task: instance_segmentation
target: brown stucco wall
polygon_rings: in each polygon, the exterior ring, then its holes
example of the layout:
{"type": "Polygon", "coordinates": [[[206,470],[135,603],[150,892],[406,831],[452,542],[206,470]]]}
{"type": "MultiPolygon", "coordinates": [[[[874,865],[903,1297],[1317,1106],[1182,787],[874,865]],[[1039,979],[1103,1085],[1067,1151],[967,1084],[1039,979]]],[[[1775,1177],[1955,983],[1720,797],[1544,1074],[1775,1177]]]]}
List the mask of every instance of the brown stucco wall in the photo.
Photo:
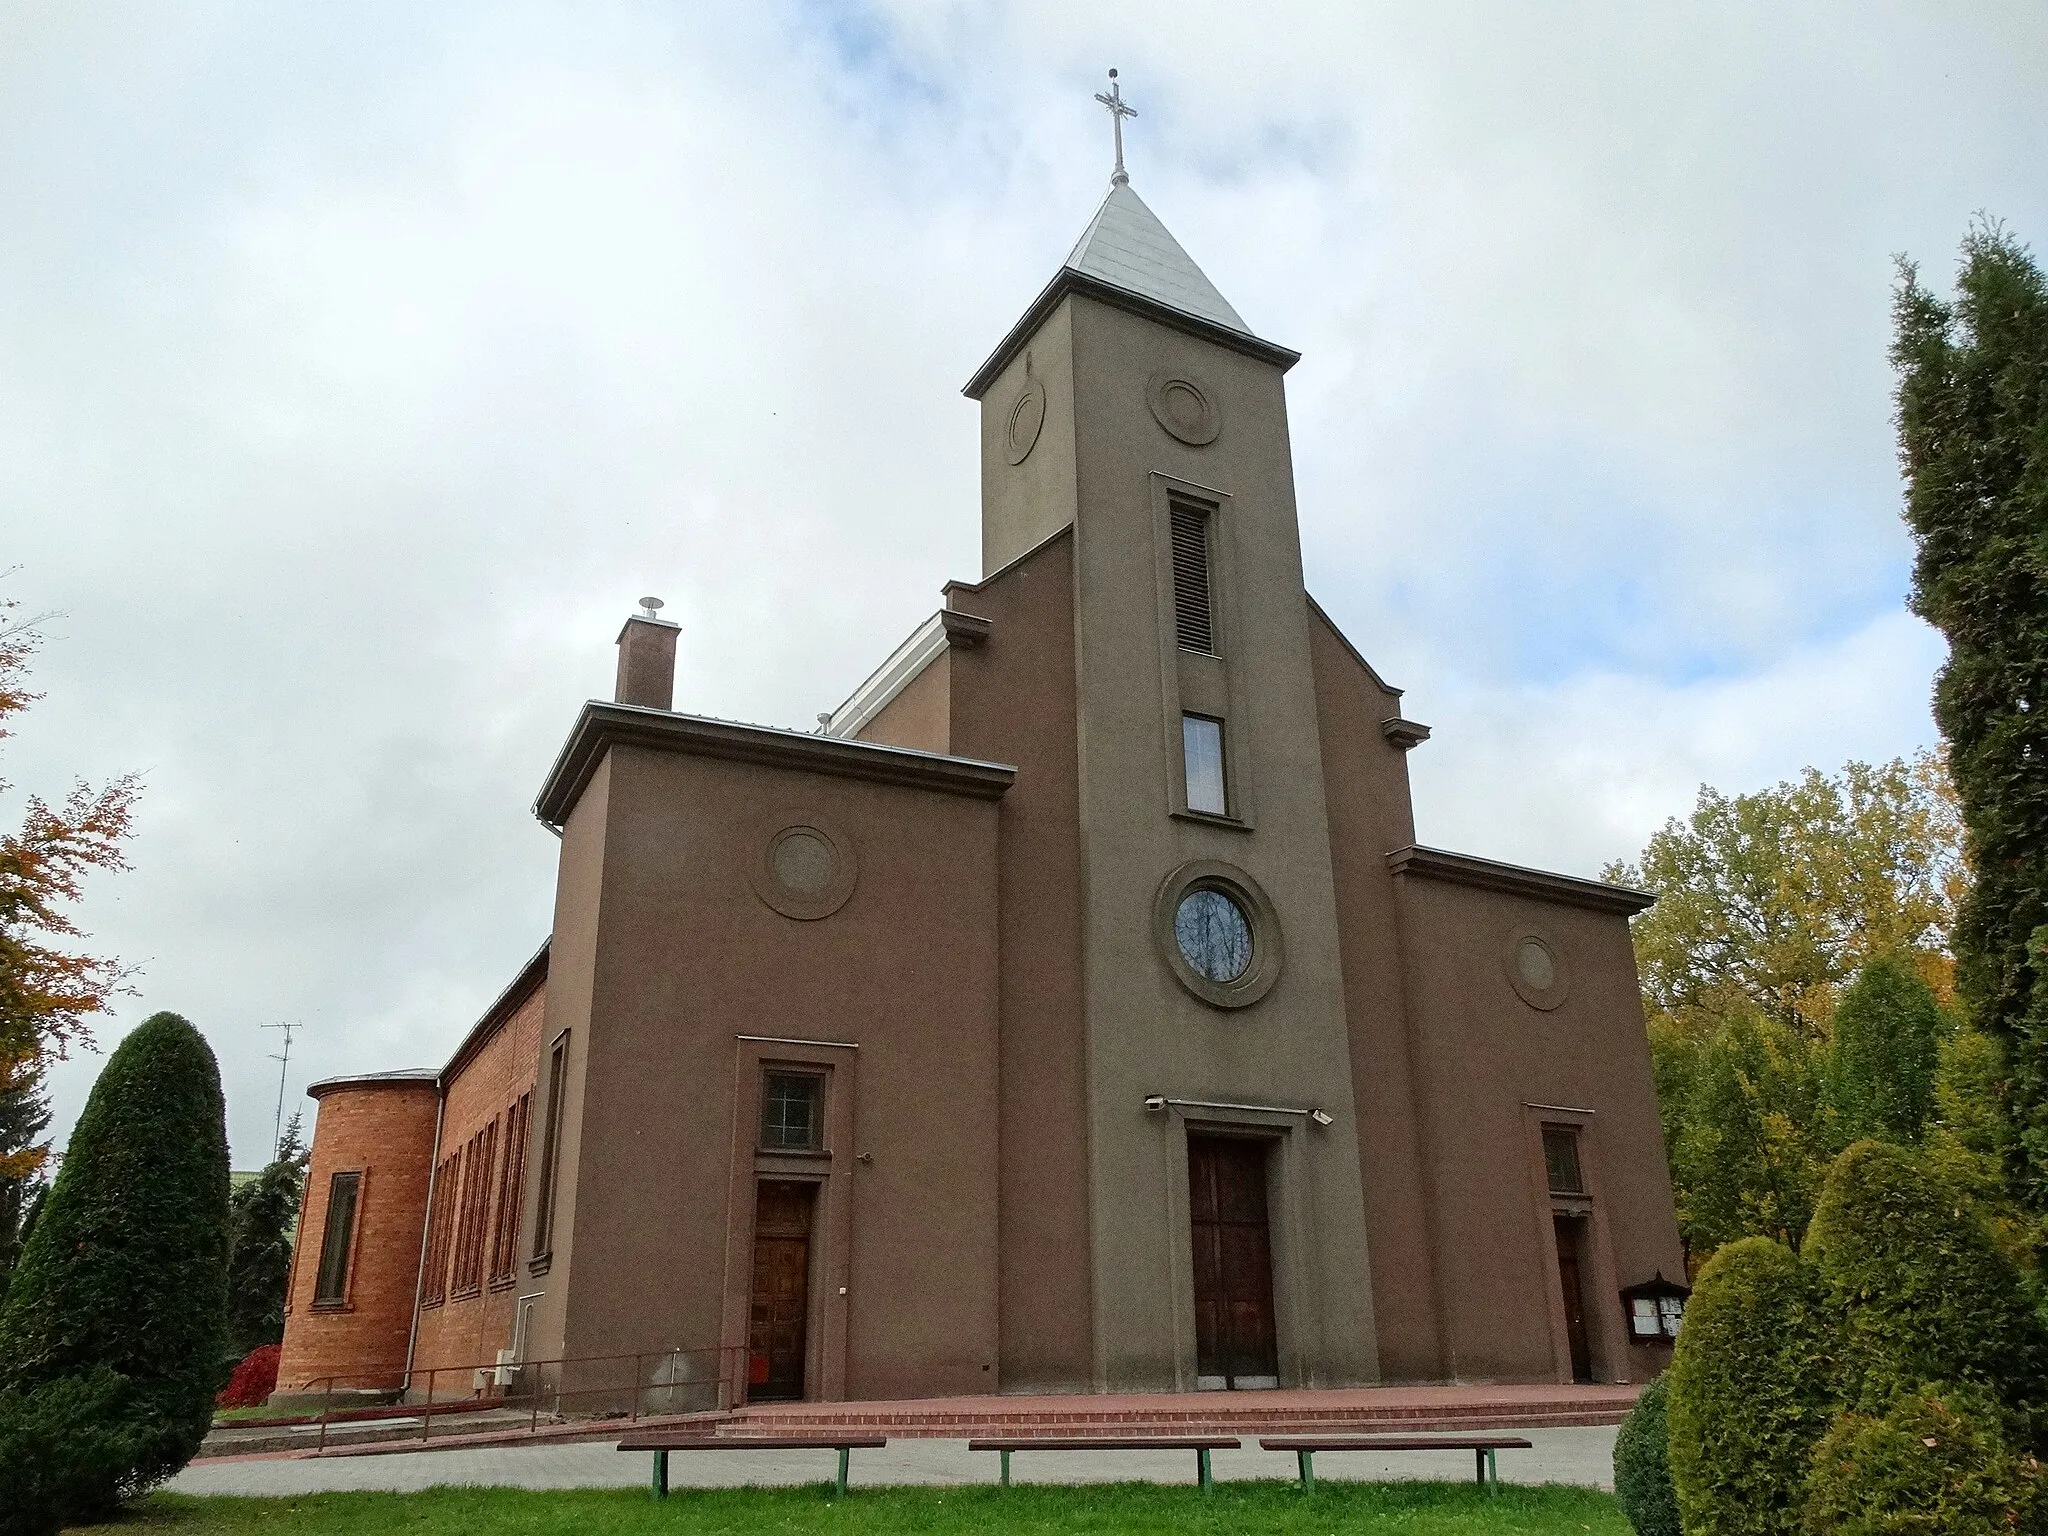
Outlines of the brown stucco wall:
{"type": "Polygon", "coordinates": [[[566,1300],[574,1271],[577,1197],[582,1125],[586,1111],[583,1089],[598,958],[613,763],[609,755],[599,765],[563,825],[549,963],[546,1027],[541,1036],[534,1112],[528,1150],[529,1170],[521,1227],[525,1287],[540,1294],[526,1355],[533,1359],[560,1359],[568,1356],[566,1300]],[[544,1167],[548,1056],[565,1031],[569,1044],[555,1180],[556,1206],[547,1252],[535,1252],[543,1240],[536,1229],[536,1214],[546,1176],[544,1167]]]}
{"type": "Polygon", "coordinates": [[[1320,610],[1310,607],[1310,635],[1351,1048],[1351,1077],[1358,1110],[1356,1132],[1371,1254],[1375,1320],[1382,1371],[1390,1380],[1436,1380],[1445,1377],[1432,1253],[1433,1241],[1400,962],[1394,883],[1384,855],[1415,840],[1405,753],[1386,740],[1379,722],[1398,713],[1399,697],[1362,664],[1320,610]]]}
{"type": "Polygon", "coordinates": [[[1592,1268],[1585,1291],[1596,1374],[1603,1380],[1645,1380],[1668,1361],[1668,1352],[1625,1344],[1617,1289],[1662,1271],[1669,1278],[1683,1271],[1627,918],[1412,874],[1395,878],[1429,1189],[1434,1191],[1438,1282],[1446,1299],[1446,1373],[1458,1380],[1545,1381],[1570,1379],[1569,1359],[1562,1358],[1561,1301],[1536,1125],[1547,1116],[1530,1105],[1586,1110],[1581,1150],[1593,1196],[1592,1268]],[[1524,928],[1541,935],[1566,962],[1570,994],[1548,1013],[1524,1003],[1506,980],[1509,939],[1524,928]]]}
{"type": "Polygon", "coordinates": [[[401,1383],[411,1325],[429,1170],[431,1166],[438,1093],[432,1078],[331,1087],[320,1092],[298,1246],[294,1258],[277,1391],[289,1394],[324,1376],[351,1373],[336,1388],[390,1387],[401,1383]],[[312,1307],[333,1173],[362,1170],[347,1303],[340,1309],[312,1307]]]}
{"type": "Polygon", "coordinates": [[[1062,532],[983,584],[948,586],[948,606],[993,620],[987,642],[951,654],[953,746],[961,754],[1015,764],[1019,773],[1000,810],[1000,1145],[1001,1387],[1007,1391],[1087,1390],[1092,1374],[1088,1254],[1087,1113],[1080,954],[1082,922],[1074,668],[1072,534],[1062,532]]]}
{"type": "MultiPolygon", "coordinates": [[[[527,1288],[526,1262],[530,1249],[522,1233],[515,1234],[512,1279],[494,1282],[489,1274],[489,1260],[500,1189],[505,1177],[505,1148],[512,1107],[534,1088],[546,1013],[544,981],[461,1065],[445,1084],[443,1121],[436,1161],[444,1159],[495,1120],[499,1129],[485,1202],[485,1279],[481,1292],[460,1297],[449,1291],[441,1304],[422,1308],[414,1351],[414,1371],[489,1364],[512,1343],[514,1299],[527,1288]]],[[[529,1160],[524,1178],[533,1177],[529,1160]]]]}
{"type": "Polygon", "coordinates": [[[937,753],[950,752],[951,650],[942,651],[858,732],[858,739],[937,753]]]}
{"type": "MultiPolygon", "coordinates": [[[[561,1310],[563,1352],[573,1356],[744,1343],[745,1306],[729,1304],[747,1271],[753,1168],[743,1166],[755,1106],[735,1067],[744,1034],[858,1045],[850,1144],[831,1145],[828,1179],[848,1180],[845,1299],[813,1268],[813,1326],[844,1338],[844,1365],[826,1372],[849,1397],[881,1397],[990,1390],[996,1379],[996,803],[927,790],[624,745],[608,753],[601,856],[577,838],[589,795],[571,818],[563,864],[602,875],[574,899],[605,916],[590,948],[589,994],[571,1064],[561,1206],[548,1302],[561,1310]],[[860,876],[843,908],[815,922],[787,918],[753,893],[753,872],[770,835],[790,819],[819,819],[856,852],[860,876]]],[[[813,1252],[828,1251],[835,1236],[818,1233],[813,1252]]]]}

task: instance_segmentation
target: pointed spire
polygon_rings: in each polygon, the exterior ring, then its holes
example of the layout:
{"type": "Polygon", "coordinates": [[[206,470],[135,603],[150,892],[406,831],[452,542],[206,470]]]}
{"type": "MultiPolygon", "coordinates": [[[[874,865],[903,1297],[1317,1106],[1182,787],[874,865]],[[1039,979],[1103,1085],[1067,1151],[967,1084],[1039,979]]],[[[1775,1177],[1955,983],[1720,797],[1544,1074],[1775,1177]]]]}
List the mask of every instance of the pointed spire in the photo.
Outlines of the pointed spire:
{"type": "Polygon", "coordinates": [[[1249,335],[1247,325],[1123,177],[1115,183],[1064,263],[1065,268],[1177,311],[1249,335]]]}

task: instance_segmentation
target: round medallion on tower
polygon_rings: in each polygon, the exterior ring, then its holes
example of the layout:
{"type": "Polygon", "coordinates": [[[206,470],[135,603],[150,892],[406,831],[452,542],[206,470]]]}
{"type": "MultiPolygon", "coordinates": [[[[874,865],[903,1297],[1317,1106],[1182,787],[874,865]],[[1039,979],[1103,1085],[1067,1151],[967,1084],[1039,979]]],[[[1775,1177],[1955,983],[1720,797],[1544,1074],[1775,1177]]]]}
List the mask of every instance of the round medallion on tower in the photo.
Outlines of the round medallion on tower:
{"type": "Polygon", "coordinates": [[[1569,973],[1563,953],[1554,942],[1531,928],[1517,928],[1511,932],[1503,957],[1503,968],[1510,986],[1525,1003],[1541,1011],[1555,1010],[1569,995],[1569,973]]]}
{"type": "Polygon", "coordinates": [[[781,915],[803,921],[825,918],[840,909],[851,896],[859,873],[851,842],[838,829],[807,813],[785,813],[770,818],[762,827],[756,845],[758,852],[750,872],[751,883],[761,900],[781,915]]]}
{"type": "Polygon", "coordinates": [[[1039,436],[1046,415],[1046,396],[1042,384],[1034,379],[1029,379],[1011,407],[1006,421],[1005,448],[1007,461],[1012,465],[1021,464],[1030,454],[1039,436]]]}
{"type": "Polygon", "coordinates": [[[1155,936],[1168,965],[1185,988],[1212,1007],[1231,1009],[1248,1006],[1266,996],[1277,979],[1282,961],[1281,933],[1273,906],[1255,880],[1238,867],[1217,860],[1195,860],[1176,868],[1161,885],[1155,901],[1155,936]]]}
{"type": "Polygon", "coordinates": [[[1201,385],[1184,375],[1156,371],[1149,379],[1147,389],[1148,404],[1155,419],[1166,432],[1181,442],[1194,446],[1207,445],[1219,435],[1221,423],[1220,412],[1210,395],[1201,385]]]}

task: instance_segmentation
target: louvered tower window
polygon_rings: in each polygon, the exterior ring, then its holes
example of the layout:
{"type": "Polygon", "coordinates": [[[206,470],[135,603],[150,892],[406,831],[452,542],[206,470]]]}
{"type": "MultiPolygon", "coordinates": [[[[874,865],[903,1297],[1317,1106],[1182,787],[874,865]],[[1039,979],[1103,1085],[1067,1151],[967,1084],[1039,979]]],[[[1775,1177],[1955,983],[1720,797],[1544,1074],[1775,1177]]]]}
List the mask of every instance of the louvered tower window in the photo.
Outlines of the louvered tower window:
{"type": "Polygon", "coordinates": [[[1170,535],[1177,645],[1184,649],[1210,655],[1216,654],[1211,597],[1208,508],[1175,500],[1170,506],[1170,535]]]}

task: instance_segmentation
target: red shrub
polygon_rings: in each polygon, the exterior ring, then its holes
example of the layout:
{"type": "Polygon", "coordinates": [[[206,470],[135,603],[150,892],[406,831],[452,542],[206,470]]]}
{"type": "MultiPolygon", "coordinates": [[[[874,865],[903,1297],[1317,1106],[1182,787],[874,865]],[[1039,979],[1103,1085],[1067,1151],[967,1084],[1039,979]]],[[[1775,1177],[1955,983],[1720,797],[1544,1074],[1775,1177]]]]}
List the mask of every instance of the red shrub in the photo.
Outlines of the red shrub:
{"type": "Polygon", "coordinates": [[[255,1348],[236,1367],[226,1387],[218,1394],[217,1405],[224,1408],[262,1406],[276,1387],[281,1345],[271,1344],[255,1348]]]}

